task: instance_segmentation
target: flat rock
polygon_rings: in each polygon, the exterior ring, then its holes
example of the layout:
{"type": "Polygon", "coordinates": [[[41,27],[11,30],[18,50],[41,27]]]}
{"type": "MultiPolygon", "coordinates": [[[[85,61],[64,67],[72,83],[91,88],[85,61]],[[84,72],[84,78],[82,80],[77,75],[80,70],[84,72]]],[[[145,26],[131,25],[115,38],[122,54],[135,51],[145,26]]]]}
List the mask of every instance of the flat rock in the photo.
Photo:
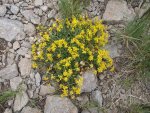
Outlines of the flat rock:
{"type": "Polygon", "coordinates": [[[12,79],[10,79],[10,85],[12,90],[15,91],[16,91],[19,85],[22,81],[22,78],[20,77],[15,77],[12,79]]]}
{"type": "Polygon", "coordinates": [[[39,95],[44,96],[50,94],[54,94],[55,92],[55,88],[51,86],[49,86],[41,85],[39,95]]]}
{"type": "Polygon", "coordinates": [[[5,5],[0,5],[0,16],[4,16],[6,13],[7,9],[5,5]]]}
{"type": "Polygon", "coordinates": [[[27,20],[33,23],[34,24],[40,24],[40,17],[33,12],[33,10],[24,10],[22,11],[21,12],[21,13],[26,19],[27,20]]]}
{"type": "Polygon", "coordinates": [[[35,6],[39,6],[43,5],[43,0],[35,0],[34,3],[35,6]]]}
{"type": "Polygon", "coordinates": [[[17,41],[16,40],[13,44],[13,49],[16,50],[19,48],[20,48],[20,43],[17,41]]]}
{"type": "Polygon", "coordinates": [[[17,15],[19,11],[19,7],[15,5],[11,5],[11,9],[10,9],[12,13],[16,15],[16,13],[17,15]]]}
{"type": "Polygon", "coordinates": [[[96,88],[97,86],[97,78],[95,74],[91,71],[90,70],[83,73],[83,86],[82,84],[81,92],[90,92],[96,88]]]}
{"type": "Polygon", "coordinates": [[[19,67],[20,73],[21,71],[21,76],[29,76],[30,75],[31,67],[31,60],[27,58],[21,58],[21,59],[18,65],[19,67]]]}
{"type": "Polygon", "coordinates": [[[24,30],[27,35],[32,36],[34,35],[36,31],[34,25],[30,23],[26,24],[24,24],[24,30]]]}
{"type": "Polygon", "coordinates": [[[6,109],[5,109],[4,113],[12,113],[12,110],[8,108],[6,109]]]}
{"type": "Polygon", "coordinates": [[[74,107],[74,104],[67,98],[66,97],[64,98],[57,96],[47,96],[46,103],[44,107],[44,113],[78,113],[78,109],[77,109],[75,105],[74,107]]]}
{"type": "Polygon", "coordinates": [[[40,86],[41,81],[41,77],[39,73],[36,73],[35,76],[36,86],[40,86]]]}
{"type": "Polygon", "coordinates": [[[15,54],[10,52],[8,52],[7,55],[7,65],[12,65],[14,62],[15,54]]]}
{"type": "Polygon", "coordinates": [[[17,94],[15,98],[14,104],[13,108],[14,112],[18,112],[27,104],[29,100],[28,96],[25,91],[21,91],[23,92],[17,94]]]}
{"type": "Polygon", "coordinates": [[[133,9],[128,7],[126,1],[122,0],[112,0],[108,1],[105,12],[104,11],[103,19],[109,21],[118,21],[123,20],[128,21],[133,20],[136,15],[135,14],[133,9]]]}
{"type": "Polygon", "coordinates": [[[24,47],[22,47],[17,50],[17,54],[24,56],[26,56],[24,55],[28,53],[28,48],[24,47]]]}
{"type": "Polygon", "coordinates": [[[0,18],[0,37],[6,40],[7,41],[11,41],[16,39],[17,40],[21,40],[25,38],[25,33],[23,31],[23,24],[20,22],[16,20],[12,20],[5,18],[0,18]]]}
{"type": "Polygon", "coordinates": [[[21,112],[22,113],[42,113],[41,110],[40,110],[37,108],[32,108],[29,106],[26,107],[25,106],[21,112]]]}
{"type": "Polygon", "coordinates": [[[92,99],[99,104],[100,107],[102,107],[103,100],[101,91],[97,90],[95,91],[93,91],[92,94],[92,99]]]}
{"type": "Polygon", "coordinates": [[[15,63],[11,65],[9,65],[5,68],[1,70],[0,71],[0,78],[5,79],[11,79],[17,76],[18,76],[18,72],[17,65],[15,63]]]}

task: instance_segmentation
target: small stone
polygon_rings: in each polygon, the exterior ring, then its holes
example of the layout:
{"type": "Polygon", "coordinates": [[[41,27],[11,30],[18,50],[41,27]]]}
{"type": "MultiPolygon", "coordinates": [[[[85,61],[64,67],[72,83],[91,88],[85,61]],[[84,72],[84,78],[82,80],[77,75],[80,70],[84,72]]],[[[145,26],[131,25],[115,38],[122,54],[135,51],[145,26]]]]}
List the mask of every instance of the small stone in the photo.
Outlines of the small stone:
{"type": "Polygon", "coordinates": [[[28,48],[22,47],[17,50],[17,54],[24,56],[25,56],[26,53],[28,53],[28,48]]]}
{"type": "Polygon", "coordinates": [[[12,79],[10,79],[10,85],[12,90],[15,91],[16,91],[19,85],[22,81],[22,78],[20,77],[16,77],[12,79]]]}
{"type": "Polygon", "coordinates": [[[6,6],[4,5],[0,5],[0,16],[4,16],[6,14],[7,10],[6,6]]]}
{"type": "Polygon", "coordinates": [[[14,62],[15,54],[14,54],[10,52],[8,52],[7,55],[7,65],[12,65],[14,62]]]}
{"type": "Polygon", "coordinates": [[[34,35],[36,31],[34,25],[30,23],[26,24],[24,24],[24,29],[25,33],[29,36],[33,36],[34,35]]]}
{"type": "Polygon", "coordinates": [[[48,6],[44,5],[39,8],[43,9],[41,10],[45,12],[48,10],[48,6]]]}
{"type": "Polygon", "coordinates": [[[34,90],[27,90],[27,92],[29,96],[29,98],[33,98],[34,94],[34,90]]]}
{"type": "Polygon", "coordinates": [[[129,9],[127,5],[127,2],[122,0],[121,1],[119,0],[112,0],[108,1],[105,12],[103,16],[103,19],[109,21],[118,21],[123,20],[128,21],[133,20],[136,15],[135,14],[133,9],[131,8],[129,9]]]}
{"type": "Polygon", "coordinates": [[[19,11],[19,7],[15,5],[11,5],[11,9],[10,9],[12,13],[16,15],[16,13],[17,15],[19,11]]]}
{"type": "Polygon", "coordinates": [[[41,85],[39,95],[44,96],[50,94],[54,94],[55,92],[55,88],[51,86],[49,86],[41,85]]]}
{"type": "Polygon", "coordinates": [[[64,97],[64,98],[57,96],[47,96],[46,103],[44,107],[44,113],[78,113],[78,109],[74,105],[68,98],[64,97]]]}
{"type": "Polygon", "coordinates": [[[17,3],[21,0],[13,0],[15,4],[16,3],[17,3]]]}
{"type": "Polygon", "coordinates": [[[48,14],[48,18],[54,18],[56,14],[56,10],[52,9],[54,10],[51,10],[48,14]]]}
{"type": "Polygon", "coordinates": [[[11,65],[9,65],[5,68],[1,70],[0,71],[0,78],[5,79],[11,79],[17,76],[18,76],[18,72],[17,65],[15,63],[11,65]]]}
{"type": "Polygon", "coordinates": [[[92,93],[92,99],[99,104],[100,107],[102,107],[103,100],[101,92],[98,90],[94,91],[92,93]]]}
{"type": "Polygon", "coordinates": [[[33,10],[23,10],[22,12],[21,10],[21,14],[26,18],[26,20],[30,21],[34,24],[40,24],[40,17],[33,12],[33,10]]]}
{"type": "Polygon", "coordinates": [[[12,106],[13,104],[13,100],[9,100],[8,102],[8,106],[12,106]]]}
{"type": "Polygon", "coordinates": [[[0,37],[6,40],[7,41],[11,41],[16,39],[17,40],[21,40],[25,38],[25,33],[23,31],[23,25],[20,21],[8,19],[6,18],[0,18],[0,37]]]}
{"type": "Polygon", "coordinates": [[[26,106],[26,108],[25,106],[21,112],[22,113],[42,113],[40,109],[36,108],[32,108],[28,106],[26,106]]]}
{"type": "Polygon", "coordinates": [[[21,59],[18,65],[19,67],[19,71],[20,69],[21,76],[29,76],[31,71],[31,60],[26,58],[21,58],[21,59]]]}
{"type": "Polygon", "coordinates": [[[15,41],[13,44],[13,49],[16,50],[21,47],[20,46],[20,45],[18,41],[15,41]]]}
{"type": "Polygon", "coordinates": [[[17,95],[16,95],[13,108],[14,112],[18,112],[28,103],[29,99],[27,94],[25,93],[27,92],[22,91],[21,93],[17,93],[17,95]]]}
{"type": "Polygon", "coordinates": [[[82,87],[81,92],[90,92],[96,88],[97,86],[97,78],[95,74],[91,71],[90,70],[83,73],[83,83],[82,87]]]}
{"type": "Polygon", "coordinates": [[[35,6],[39,6],[43,5],[43,0],[35,0],[34,3],[35,6]]]}
{"type": "Polygon", "coordinates": [[[35,78],[37,87],[38,86],[40,86],[41,81],[41,77],[39,73],[36,73],[35,78]]]}
{"type": "Polygon", "coordinates": [[[12,110],[8,108],[3,112],[6,113],[12,113],[12,110]]]}

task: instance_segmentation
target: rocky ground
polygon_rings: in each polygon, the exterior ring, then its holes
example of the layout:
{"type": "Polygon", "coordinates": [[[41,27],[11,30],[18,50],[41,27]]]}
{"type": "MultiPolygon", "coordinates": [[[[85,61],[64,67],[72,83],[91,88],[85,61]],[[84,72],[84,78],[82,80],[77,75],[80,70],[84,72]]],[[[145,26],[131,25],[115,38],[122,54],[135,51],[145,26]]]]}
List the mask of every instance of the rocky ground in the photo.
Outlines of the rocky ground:
{"type": "MultiPolygon", "coordinates": [[[[144,84],[138,82],[129,90],[124,89],[118,82],[117,80],[120,76],[119,73],[120,67],[117,72],[111,75],[110,73],[106,73],[96,76],[90,72],[86,72],[83,76],[84,76],[84,83],[81,96],[77,97],[77,99],[73,101],[67,98],[62,98],[56,95],[54,86],[47,86],[43,84],[42,79],[42,74],[40,74],[36,71],[31,68],[31,44],[35,42],[36,31],[35,27],[39,24],[50,25],[55,19],[60,18],[59,9],[57,0],[0,0],[0,93],[8,89],[15,91],[19,89],[19,93],[17,93],[15,98],[8,100],[5,104],[0,106],[0,113],[66,113],[103,113],[103,110],[109,113],[123,113],[123,111],[118,111],[118,106],[125,106],[132,102],[141,103],[145,102],[146,103],[150,102],[150,89],[146,88],[144,84]]],[[[114,34],[118,29],[124,28],[125,22],[132,20],[137,16],[141,17],[146,11],[150,6],[150,1],[148,0],[143,4],[143,0],[132,0],[132,2],[123,0],[92,0],[91,4],[85,10],[89,15],[92,18],[97,16],[99,19],[103,19],[108,26],[108,30],[110,34],[110,41],[107,47],[106,47],[116,62],[122,56],[123,48],[121,44],[116,43],[116,38],[114,34]]],[[[117,62],[114,64],[119,67],[117,62]]]]}

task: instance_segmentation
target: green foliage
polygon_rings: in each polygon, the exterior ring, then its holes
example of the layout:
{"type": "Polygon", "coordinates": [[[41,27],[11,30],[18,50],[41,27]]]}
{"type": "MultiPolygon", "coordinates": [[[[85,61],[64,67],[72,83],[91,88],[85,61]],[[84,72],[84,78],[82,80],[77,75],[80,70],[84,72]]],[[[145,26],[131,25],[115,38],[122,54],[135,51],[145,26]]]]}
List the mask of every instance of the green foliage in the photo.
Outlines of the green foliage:
{"type": "Polygon", "coordinates": [[[133,104],[130,106],[129,107],[127,110],[127,113],[150,113],[150,105],[141,105],[137,104],[133,104]]]}
{"type": "Polygon", "coordinates": [[[141,77],[145,78],[146,76],[149,77],[150,75],[150,69],[149,71],[150,63],[150,33],[149,35],[148,31],[150,28],[150,10],[140,19],[138,19],[134,21],[129,23],[126,27],[122,36],[126,43],[127,47],[130,51],[131,55],[131,60],[129,64],[129,68],[135,72],[135,75],[139,75],[141,77]]]}
{"type": "Polygon", "coordinates": [[[9,90],[1,93],[0,94],[0,104],[1,104],[14,97],[15,96],[17,92],[9,90]]]}
{"type": "Polygon", "coordinates": [[[60,13],[61,13],[63,18],[71,18],[73,16],[78,17],[82,12],[85,6],[86,7],[90,2],[90,0],[61,0],[59,1],[59,5],[60,13]]]}

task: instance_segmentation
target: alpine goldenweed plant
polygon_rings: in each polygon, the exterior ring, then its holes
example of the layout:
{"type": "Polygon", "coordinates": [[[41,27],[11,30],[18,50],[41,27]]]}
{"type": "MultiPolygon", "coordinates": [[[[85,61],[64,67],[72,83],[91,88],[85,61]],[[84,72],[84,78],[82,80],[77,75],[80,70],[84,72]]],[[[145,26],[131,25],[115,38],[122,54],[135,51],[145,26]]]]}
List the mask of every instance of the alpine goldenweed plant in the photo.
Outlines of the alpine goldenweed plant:
{"type": "Polygon", "coordinates": [[[52,81],[56,83],[60,92],[61,92],[61,96],[68,96],[72,98],[76,97],[75,96],[80,94],[81,90],[82,82],[83,82],[82,73],[87,70],[92,69],[95,74],[100,73],[108,69],[113,70],[113,61],[110,57],[108,51],[102,48],[104,47],[108,40],[108,34],[106,31],[106,27],[103,25],[101,20],[96,19],[93,21],[91,20],[87,17],[82,17],[76,18],[75,16],[71,16],[73,17],[69,19],[57,20],[56,21],[52,26],[48,28],[43,26],[40,26],[36,29],[38,29],[40,37],[40,39],[37,39],[36,43],[32,45],[32,57],[33,61],[32,66],[34,68],[40,69],[44,69],[45,71],[45,75],[43,79],[52,81]]]}

